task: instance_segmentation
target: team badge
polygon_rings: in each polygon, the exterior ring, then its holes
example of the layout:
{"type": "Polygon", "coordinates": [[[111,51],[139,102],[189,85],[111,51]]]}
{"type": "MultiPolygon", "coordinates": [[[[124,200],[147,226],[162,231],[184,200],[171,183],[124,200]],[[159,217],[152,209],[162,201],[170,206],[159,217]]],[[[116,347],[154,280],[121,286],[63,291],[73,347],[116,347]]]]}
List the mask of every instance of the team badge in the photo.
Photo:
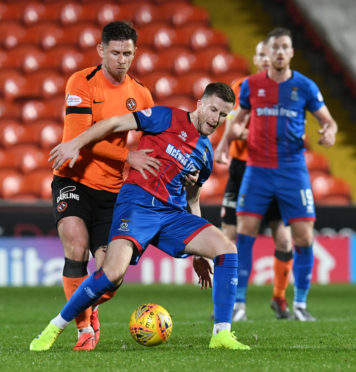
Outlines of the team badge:
{"type": "Polygon", "coordinates": [[[238,207],[244,207],[245,203],[245,194],[242,194],[239,199],[238,205],[240,206],[238,207]]]}
{"type": "Polygon", "coordinates": [[[297,87],[293,87],[292,89],[291,96],[290,95],[291,100],[296,101],[300,100],[299,99],[298,93],[298,89],[297,87]]]}
{"type": "Polygon", "coordinates": [[[126,102],[126,106],[128,110],[133,111],[137,108],[137,103],[135,99],[133,98],[128,98],[126,102]]]}
{"type": "Polygon", "coordinates": [[[184,141],[186,141],[187,137],[187,133],[185,131],[181,131],[181,133],[177,136],[180,138],[184,141]]]}
{"type": "Polygon", "coordinates": [[[67,208],[68,206],[67,202],[63,201],[61,201],[57,206],[57,211],[60,213],[64,212],[67,208]]]}
{"type": "Polygon", "coordinates": [[[152,114],[152,109],[150,108],[142,110],[140,112],[147,117],[150,117],[152,114]]]}
{"type": "Polygon", "coordinates": [[[265,89],[258,89],[258,91],[257,96],[260,97],[265,97],[266,95],[265,89]]]}
{"type": "Polygon", "coordinates": [[[119,228],[117,229],[120,231],[130,231],[128,225],[129,220],[125,219],[121,219],[121,223],[119,228]]]}

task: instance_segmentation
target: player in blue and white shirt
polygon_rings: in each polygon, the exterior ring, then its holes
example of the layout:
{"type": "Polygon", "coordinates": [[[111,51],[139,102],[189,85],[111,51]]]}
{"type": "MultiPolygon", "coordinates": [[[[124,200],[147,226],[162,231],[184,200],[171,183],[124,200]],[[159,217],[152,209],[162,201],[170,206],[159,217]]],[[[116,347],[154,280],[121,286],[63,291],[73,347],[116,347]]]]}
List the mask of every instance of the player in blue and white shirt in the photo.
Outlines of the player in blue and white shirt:
{"type": "Polygon", "coordinates": [[[104,293],[117,287],[121,284],[128,265],[136,263],[147,247],[151,243],[173,257],[184,257],[188,255],[196,255],[194,267],[204,287],[211,284],[209,275],[210,267],[202,257],[212,258],[214,262],[213,295],[215,322],[209,347],[239,350],[250,350],[249,346],[244,345],[237,341],[231,330],[231,320],[237,285],[237,251],[235,245],[218,229],[200,216],[199,195],[201,186],[211,173],[213,155],[211,145],[207,137],[215,131],[224,120],[233,107],[235,99],[234,93],[228,85],[221,83],[211,83],[206,88],[196,110],[191,113],[178,109],[163,107],[158,107],[119,117],[115,117],[99,122],[70,142],[59,144],[51,153],[55,168],[59,167],[68,159],[72,159],[69,165],[73,166],[82,147],[111,133],[135,129],[144,131],[138,148],[152,149],[152,165],[159,161],[159,170],[146,173],[131,169],[127,179],[118,196],[114,212],[108,247],[103,266],[83,282],[59,314],[31,344],[29,349],[35,351],[48,350],[62,331],[77,314],[93,304],[104,293]],[[199,172],[199,178],[194,186],[183,187],[182,181],[187,173],[199,172]]]}

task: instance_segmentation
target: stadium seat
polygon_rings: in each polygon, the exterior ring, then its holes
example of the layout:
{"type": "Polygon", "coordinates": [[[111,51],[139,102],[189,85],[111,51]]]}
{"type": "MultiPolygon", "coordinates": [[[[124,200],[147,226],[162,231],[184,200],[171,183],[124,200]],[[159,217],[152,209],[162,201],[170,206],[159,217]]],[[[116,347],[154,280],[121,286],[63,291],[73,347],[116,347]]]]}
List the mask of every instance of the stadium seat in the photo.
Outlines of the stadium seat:
{"type": "Polygon", "coordinates": [[[157,65],[161,57],[154,51],[152,49],[146,48],[140,48],[138,51],[133,64],[131,68],[134,71],[139,75],[141,75],[145,76],[145,74],[149,73],[152,71],[157,71],[157,65]]]}
{"type": "MultiPolygon", "coordinates": [[[[120,4],[111,3],[107,3],[103,4],[99,11],[97,12],[96,23],[101,27],[113,21],[120,19],[129,21],[133,20],[135,12],[134,3],[124,4],[123,5],[121,0],[120,4]]],[[[91,4],[88,2],[87,6],[91,4]]]]}
{"type": "Polygon", "coordinates": [[[55,146],[61,142],[63,133],[63,125],[51,120],[46,120],[31,124],[31,128],[35,129],[37,142],[42,148],[47,150],[55,146]]]}
{"type": "Polygon", "coordinates": [[[134,17],[134,21],[135,25],[140,26],[157,22],[166,22],[167,18],[167,13],[163,11],[162,10],[161,8],[149,2],[143,2],[135,7],[137,8],[136,9],[134,17]]]}
{"type": "Polygon", "coordinates": [[[176,45],[177,35],[176,30],[171,27],[165,23],[154,23],[148,24],[138,28],[139,33],[140,37],[138,42],[138,46],[145,46],[149,48],[153,48],[159,51],[176,45]]]}
{"type": "Polygon", "coordinates": [[[315,175],[318,174],[330,174],[330,165],[328,159],[325,155],[318,153],[314,151],[305,151],[305,158],[307,167],[310,173],[315,175]]]}
{"type": "Polygon", "coordinates": [[[149,89],[153,95],[155,99],[160,99],[179,93],[176,90],[178,83],[177,79],[169,73],[159,72],[154,72],[144,77],[144,83],[149,89]]]}
{"type": "Polygon", "coordinates": [[[7,101],[5,100],[0,98],[0,119],[8,119],[21,120],[22,111],[22,107],[20,103],[12,101],[13,100],[7,101]]]}
{"type": "Polygon", "coordinates": [[[45,21],[60,22],[60,16],[62,11],[65,7],[68,1],[62,1],[58,2],[49,2],[45,3],[39,2],[31,2],[27,4],[23,9],[21,18],[23,23],[27,25],[31,25],[40,22],[45,21]]]}
{"type": "Polygon", "coordinates": [[[214,56],[211,62],[210,71],[213,74],[217,74],[235,71],[242,73],[240,74],[248,75],[250,71],[249,68],[249,64],[247,60],[242,56],[226,52],[225,53],[221,53],[214,56]]]}
{"type": "Polygon", "coordinates": [[[184,75],[184,79],[178,79],[179,84],[176,88],[176,94],[188,94],[195,100],[200,99],[203,92],[205,88],[208,84],[212,82],[211,76],[203,72],[191,72],[184,75]]]}
{"type": "Polygon", "coordinates": [[[352,199],[350,186],[343,180],[339,178],[333,177],[330,175],[320,175],[312,180],[312,188],[316,205],[317,204],[331,204],[346,205],[351,203],[352,199]]]}
{"type": "Polygon", "coordinates": [[[8,152],[7,149],[3,148],[0,148],[0,170],[11,170],[13,171],[18,168],[18,162],[17,158],[13,157],[11,152],[8,152]]]}
{"type": "Polygon", "coordinates": [[[13,48],[18,45],[22,43],[22,41],[26,35],[26,29],[17,21],[1,21],[0,26],[0,45],[2,48],[9,49],[13,48]]]}
{"type": "MultiPolygon", "coordinates": [[[[22,188],[23,186],[22,181],[23,177],[20,173],[13,170],[8,170],[0,169],[0,198],[4,199],[8,199],[13,198],[17,196],[23,192],[22,188]]],[[[0,156],[1,158],[1,151],[0,156]]]]}
{"type": "Polygon", "coordinates": [[[22,179],[23,187],[27,192],[27,193],[35,195],[37,198],[47,200],[52,200],[51,185],[53,178],[53,174],[49,165],[47,169],[38,169],[24,175],[22,179]]]}
{"type": "Polygon", "coordinates": [[[231,71],[233,72],[229,72],[217,74],[211,74],[213,81],[219,81],[225,83],[229,85],[233,85],[232,84],[235,80],[243,78],[247,76],[248,75],[235,71],[231,71]]]}
{"type": "Polygon", "coordinates": [[[228,174],[224,177],[213,175],[210,176],[208,180],[204,184],[201,190],[200,199],[202,204],[216,204],[220,205],[222,201],[224,191],[227,180],[228,174]]]}
{"type": "Polygon", "coordinates": [[[0,18],[1,22],[8,21],[20,21],[21,19],[22,11],[25,4],[24,2],[9,3],[5,3],[4,1],[0,3],[0,18]]]}
{"type": "Polygon", "coordinates": [[[50,119],[55,120],[59,122],[63,122],[64,116],[64,97],[54,98],[43,100],[32,100],[28,101],[22,106],[21,111],[21,118],[25,123],[32,122],[43,119],[50,119]]]}
{"type": "Polygon", "coordinates": [[[156,105],[161,105],[166,106],[175,107],[188,111],[194,111],[196,107],[196,103],[192,98],[188,97],[185,95],[174,95],[176,96],[172,96],[161,99],[156,101],[156,105]]]}
{"type": "Polygon", "coordinates": [[[5,58],[0,58],[0,68],[15,68],[20,69],[24,72],[30,72],[35,71],[42,67],[42,63],[45,59],[44,53],[36,46],[28,45],[20,45],[8,51],[5,58]]]}
{"type": "Polygon", "coordinates": [[[0,120],[0,144],[3,148],[7,148],[19,144],[33,144],[36,140],[34,133],[31,127],[24,125],[17,121],[13,120],[0,120]]]}
{"type": "Polygon", "coordinates": [[[8,149],[13,155],[15,159],[18,158],[18,170],[24,174],[31,172],[36,169],[42,168],[47,169],[49,168],[48,157],[48,151],[44,150],[37,146],[32,144],[21,144],[14,146],[10,149],[8,149]]]}
{"type": "Polygon", "coordinates": [[[184,26],[183,26],[176,29],[176,34],[175,43],[181,45],[186,45],[190,47],[194,51],[213,46],[219,46],[229,51],[229,46],[227,37],[224,33],[209,27],[196,24],[189,24],[184,26]]]}
{"type": "MultiPolygon", "coordinates": [[[[181,48],[171,48],[165,52],[167,56],[163,58],[170,61],[173,71],[176,75],[180,75],[195,71],[201,71],[202,69],[195,54],[190,49],[179,47],[181,48]]],[[[164,52],[160,55],[162,56],[164,52]]]]}
{"type": "Polygon", "coordinates": [[[2,69],[0,72],[0,95],[6,99],[13,99],[18,93],[21,86],[26,83],[24,75],[16,69],[2,69]]]}
{"type": "Polygon", "coordinates": [[[208,12],[204,8],[186,3],[182,2],[178,3],[173,7],[171,3],[167,2],[159,6],[161,13],[166,15],[166,19],[174,26],[177,27],[185,25],[191,23],[195,23],[203,25],[208,25],[210,21],[210,16],[208,12]]]}
{"type": "Polygon", "coordinates": [[[95,66],[101,63],[101,60],[97,52],[96,48],[92,48],[82,51],[70,48],[63,52],[61,56],[59,56],[59,67],[60,71],[67,75],[84,68],[91,66],[95,66]]]}

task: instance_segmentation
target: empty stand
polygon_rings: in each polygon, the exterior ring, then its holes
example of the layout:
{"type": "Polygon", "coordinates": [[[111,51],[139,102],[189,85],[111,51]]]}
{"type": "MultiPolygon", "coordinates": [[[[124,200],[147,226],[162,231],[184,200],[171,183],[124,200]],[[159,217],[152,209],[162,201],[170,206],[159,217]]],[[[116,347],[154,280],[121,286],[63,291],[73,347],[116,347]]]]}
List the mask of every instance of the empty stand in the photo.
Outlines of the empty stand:
{"type": "Polygon", "coordinates": [[[51,200],[52,198],[51,189],[51,185],[53,178],[52,170],[49,166],[48,169],[37,169],[31,172],[24,175],[22,179],[22,186],[25,191],[29,194],[34,196],[40,199],[51,200]]]}
{"type": "Polygon", "coordinates": [[[306,151],[305,154],[305,158],[307,167],[309,171],[311,179],[312,179],[320,175],[326,175],[330,174],[330,165],[328,160],[327,157],[319,153],[312,151],[306,151]]]}
{"type": "Polygon", "coordinates": [[[191,98],[190,98],[185,95],[174,95],[176,96],[172,96],[157,100],[154,102],[158,105],[168,106],[172,107],[176,107],[187,111],[194,111],[196,107],[196,101],[191,98]]]}
{"type": "Polygon", "coordinates": [[[28,101],[22,106],[21,111],[21,118],[25,123],[43,119],[49,119],[56,120],[59,122],[63,121],[64,117],[64,101],[63,96],[59,98],[55,98],[43,100],[32,100],[28,101]]]}
{"type": "MultiPolygon", "coordinates": [[[[0,198],[5,199],[10,199],[16,197],[24,193],[22,180],[23,176],[20,173],[13,170],[0,169],[0,198]]],[[[1,158],[1,151],[0,156],[1,158]]]]}
{"type": "Polygon", "coordinates": [[[32,129],[30,126],[26,126],[22,124],[17,121],[11,120],[0,120],[0,144],[3,148],[7,148],[19,144],[32,144],[37,140],[32,129]]]}
{"type": "Polygon", "coordinates": [[[312,180],[312,186],[315,202],[316,204],[333,205],[347,205],[351,203],[352,199],[350,186],[343,180],[338,178],[333,177],[330,175],[319,175],[312,180]]]}

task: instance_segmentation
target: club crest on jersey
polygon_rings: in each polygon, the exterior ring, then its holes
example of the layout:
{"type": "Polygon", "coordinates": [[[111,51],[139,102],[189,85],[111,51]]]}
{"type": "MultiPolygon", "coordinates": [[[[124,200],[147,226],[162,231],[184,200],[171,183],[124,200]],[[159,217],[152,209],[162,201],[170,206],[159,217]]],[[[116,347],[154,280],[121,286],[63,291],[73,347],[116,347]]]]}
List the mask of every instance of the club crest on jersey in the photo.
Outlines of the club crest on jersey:
{"type": "Polygon", "coordinates": [[[210,150],[206,147],[205,147],[203,155],[203,161],[205,165],[207,162],[207,152],[210,150]]]}
{"type": "Polygon", "coordinates": [[[76,95],[73,95],[67,94],[66,99],[66,104],[69,106],[74,106],[78,105],[82,102],[82,98],[76,95]]]}
{"type": "Polygon", "coordinates": [[[299,99],[298,93],[298,89],[297,87],[293,87],[292,89],[291,96],[290,95],[291,100],[296,101],[300,100],[299,99]]]}
{"type": "Polygon", "coordinates": [[[266,95],[265,89],[258,89],[257,96],[260,97],[265,97],[266,95]]]}
{"type": "Polygon", "coordinates": [[[57,206],[57,211],[60,213],[64,212],[67,208],[68,206],[67,202],[63,201],[61,201],[57,206]]]}
{"type": "Polygon", "coordinates": [[[126,102],[126,106],[128,110],[133,111],[137,108],[137,103],[135,99],[133,98],[128,98],[126,102]]]}
{"type": "Polygon", "coordinates": [[[181,133],[177,136],[180,138],[184,141],[186,141],[187,137],[187,133],[185,131],[181,131],[181,133]]]}
{"type": "Polygon", "coordinates": [[[129,220],[127,219],[121,219],[121,223],[119,228],[117,229],[120,231],[130,231],[128,225],[129,220]]]}
{"type": "Polygon", "coordinates": [[[242,194],[239,199],[238,203],[239,207],[244,207],[245,201],[245,194],[242,194]]]}

